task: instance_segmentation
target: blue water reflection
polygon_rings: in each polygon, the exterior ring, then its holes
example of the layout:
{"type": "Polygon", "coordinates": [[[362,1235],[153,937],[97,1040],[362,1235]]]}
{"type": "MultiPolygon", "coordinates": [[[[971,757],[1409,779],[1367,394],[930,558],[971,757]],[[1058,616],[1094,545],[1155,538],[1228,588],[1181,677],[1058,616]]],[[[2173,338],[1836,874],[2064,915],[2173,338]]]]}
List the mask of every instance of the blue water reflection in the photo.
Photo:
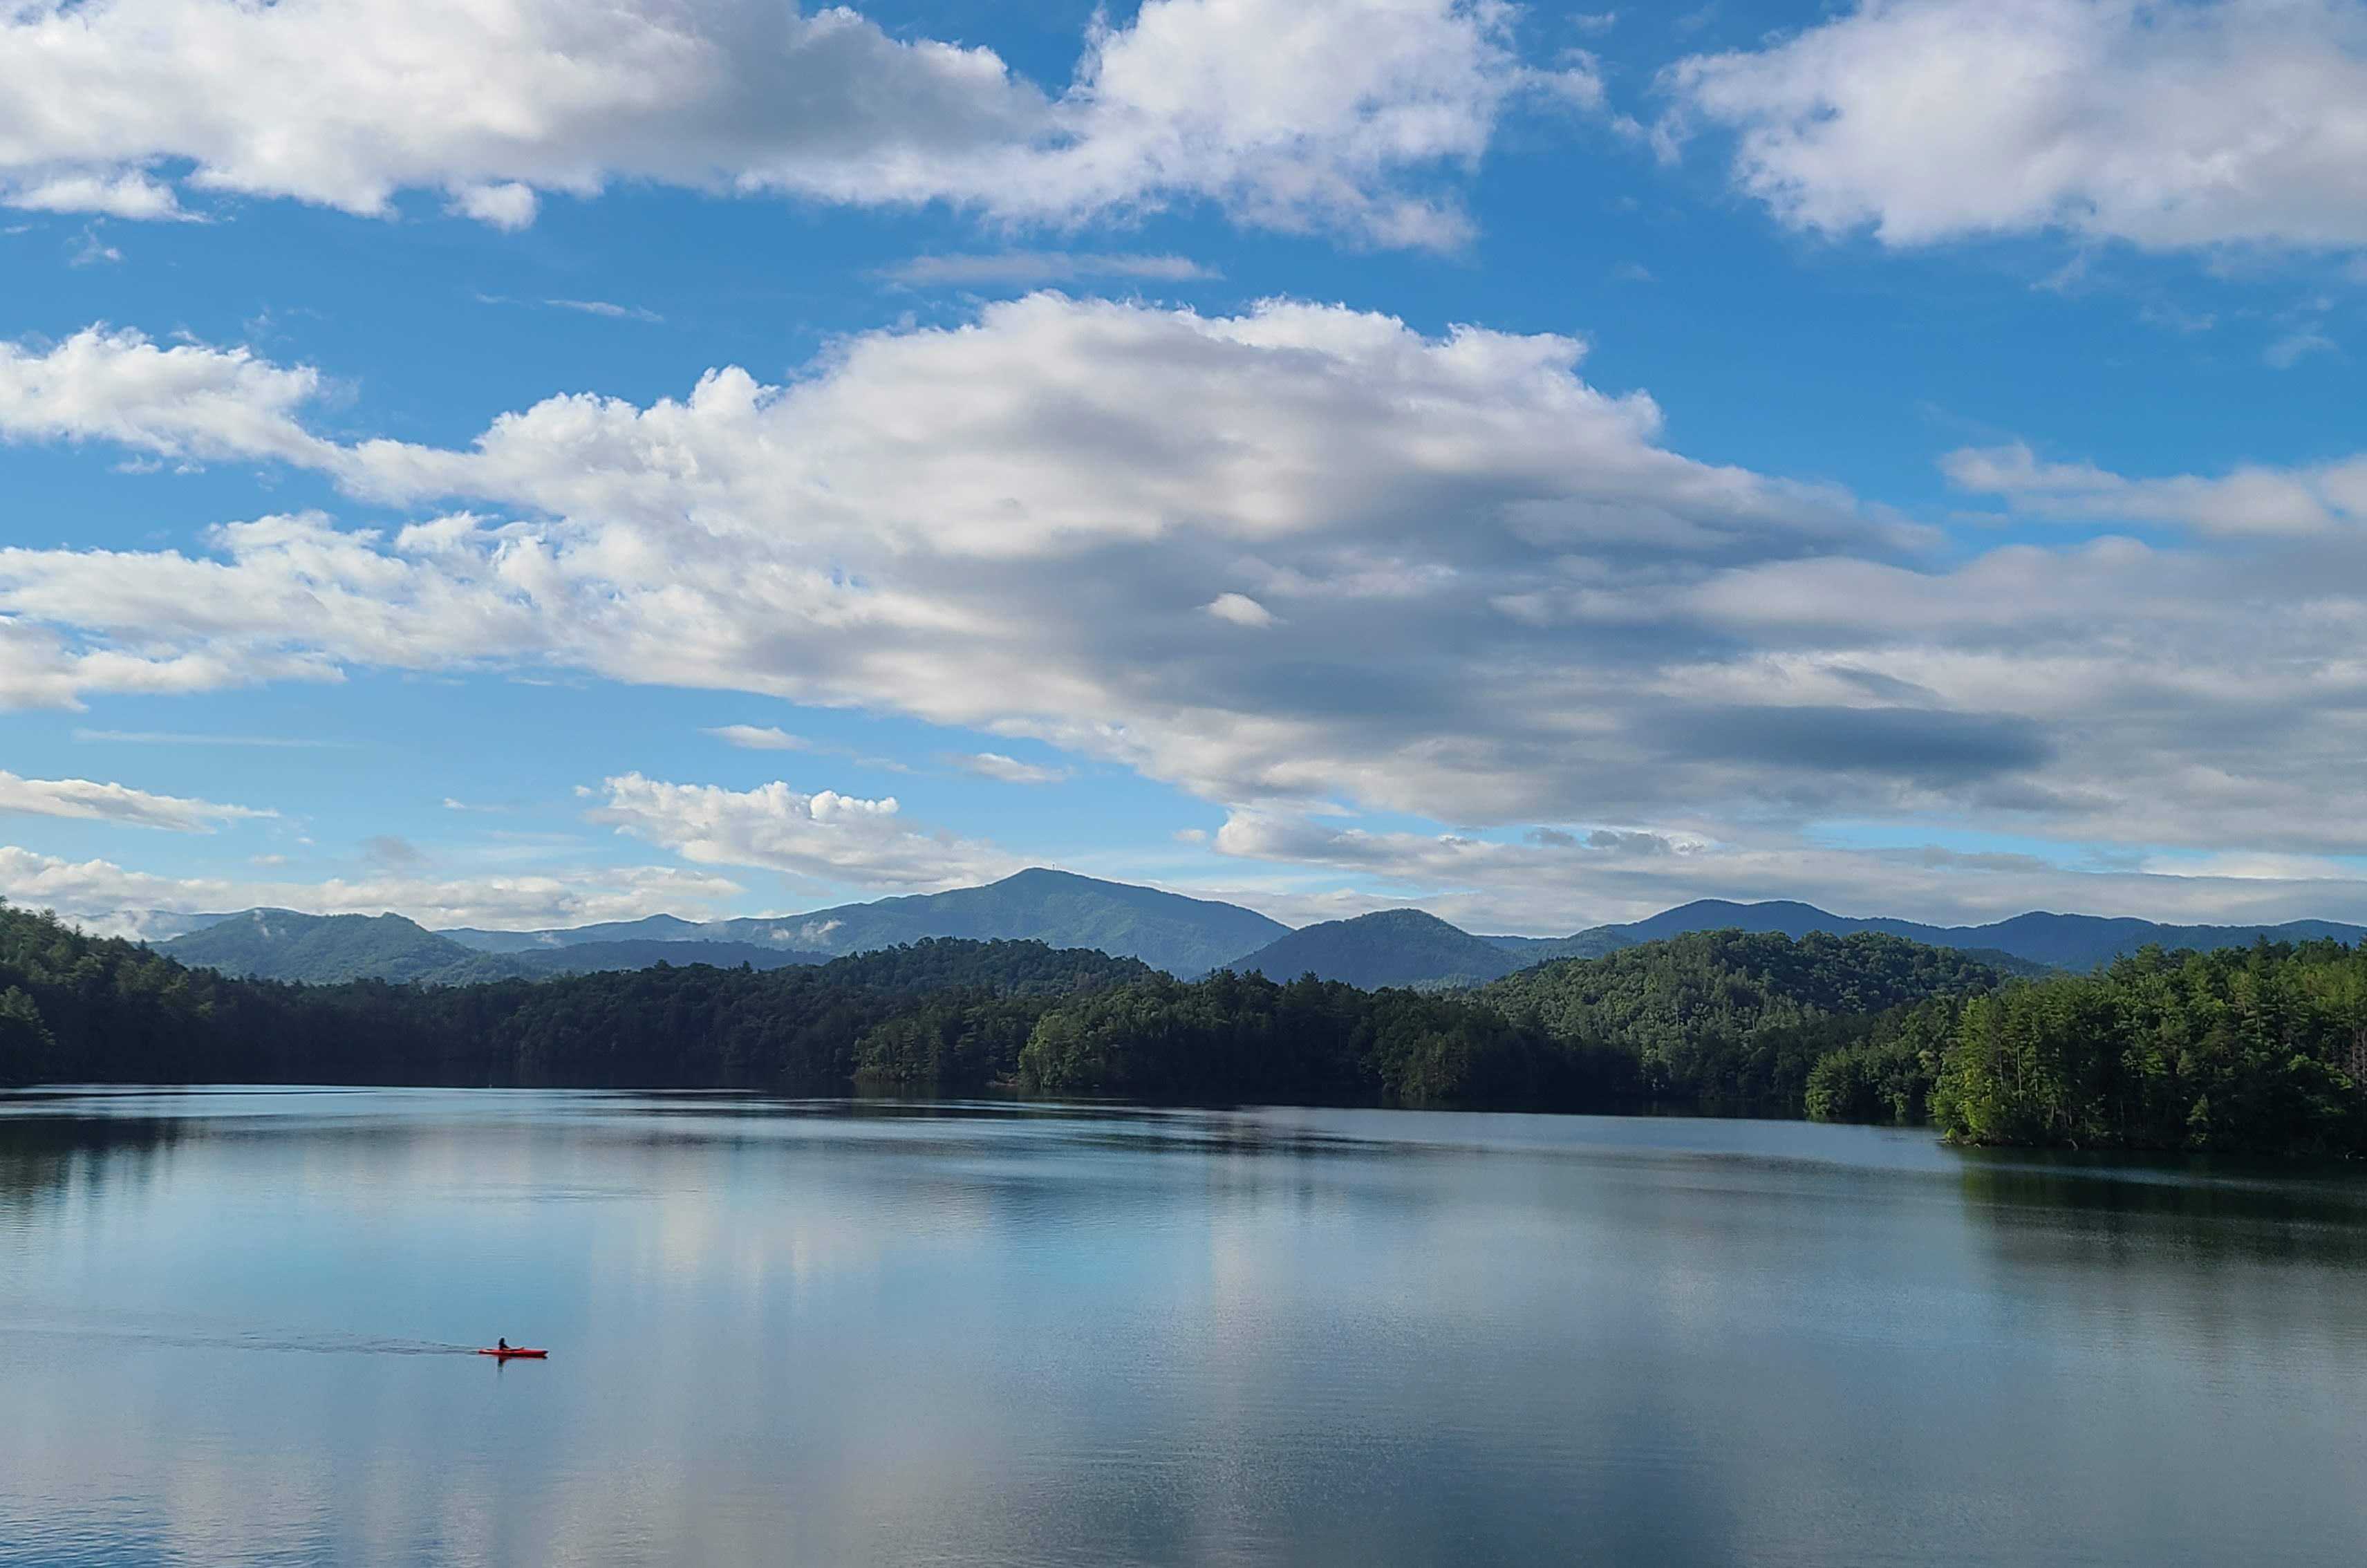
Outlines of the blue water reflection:
{"type": "Polygon", "coordinates": [[[728,1096],[344,1090],[49,1095],[0,1101],[0,1562],[871,1562],[2333,1563],[2367,1560],[2367,1187],[2343,1175],[1953,1153],[1920,1132],[1729,1120],[753,1101],[728,1096]],[[499,1366],[464,1352],[498,1335],[552,1348],[549,1363],[499,1366]]]}

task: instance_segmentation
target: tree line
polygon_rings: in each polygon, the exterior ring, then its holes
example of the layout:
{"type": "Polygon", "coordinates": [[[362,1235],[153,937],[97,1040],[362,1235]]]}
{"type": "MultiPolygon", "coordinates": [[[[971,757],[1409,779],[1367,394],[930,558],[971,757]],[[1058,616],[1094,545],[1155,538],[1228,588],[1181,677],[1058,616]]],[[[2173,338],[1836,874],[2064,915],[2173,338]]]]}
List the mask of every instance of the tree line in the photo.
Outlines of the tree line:
{"type": "Polygon", "coordinates": [[[523,1086],[826,1088],[858,1081],[981,1084],[1010,1076],[1034,1021],[1058,999],[1152,975],[1139,960],[1018,941],[926,940],[808,967],[764,970],[686,965],[438,988],[368,980],[319,986],[247,980],[187,967],[132,942],[88,937],[47,915],[0,905],[0,1082],[310,1082],[523,1086]]]}
{"type": "Polygon", "coordinates": [[[2367,949],[2325,941],[2197,953],[2148,949],[2089,975],[2018,980],[1969,955],[1884,936],[1693,934],[1594,958],[1555,960],[1467,993],[1430,993],[1224,971],[1188,983],[1132,960],[1027,942],[932,939],[809,967],[764,971],[691,965],[436,989],[370,982],[313,987],[231,979],[0,904],[0,1082],[322,1082],[611,1087],[709,1086],[830,1092],[851,1085],[1234,1102],[1321,1102],[1538,1108],[1717,1108],[1838,1119],[1931,1122],[1963,1142],[2350,1154],[2367,1153],[2367,949]]]}

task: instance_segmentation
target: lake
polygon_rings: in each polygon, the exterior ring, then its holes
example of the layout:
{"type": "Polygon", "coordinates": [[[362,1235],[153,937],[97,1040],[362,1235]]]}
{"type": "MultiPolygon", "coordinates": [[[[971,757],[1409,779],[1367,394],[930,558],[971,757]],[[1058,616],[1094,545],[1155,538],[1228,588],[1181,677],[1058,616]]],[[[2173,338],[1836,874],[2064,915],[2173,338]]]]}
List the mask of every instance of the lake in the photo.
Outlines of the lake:
{"type": "Polygon", "coordinates": [[[255,1090],[0,1096],[0,1563],[1025,1563],[2333,1564],[2367,1561],[2367,1187],[2347,1175],[1954,1152],[1917,1131],[1741,1120],[863,1103],[521,1092],[255,1090]],[[466,1352],[498,1336],[550,1349],[548,1362],[501,1365],[466,1352]]]}

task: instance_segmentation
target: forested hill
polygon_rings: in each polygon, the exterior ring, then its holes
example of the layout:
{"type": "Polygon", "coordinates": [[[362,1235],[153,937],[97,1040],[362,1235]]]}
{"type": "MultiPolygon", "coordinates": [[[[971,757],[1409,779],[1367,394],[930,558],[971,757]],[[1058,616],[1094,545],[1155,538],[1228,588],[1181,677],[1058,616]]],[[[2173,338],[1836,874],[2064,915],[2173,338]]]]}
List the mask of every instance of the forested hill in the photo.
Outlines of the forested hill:
{"type": "Polygon", "coordinates": [[[399,915],[314,915],[281,909],[258,907],[158,945],[160,951],[188,965],[219,970],[225,974],[329,983],[370,978],[404,982],[429,980],[439,971],[478,957],[468,949],[399,915]]]}
{"type": "Polygon", "coordinates": [[[1871,933],[1839,937],[1818,932],[1795,940],[1777,934],[1727,930],[1689,934],[1596,958],[1558,960],[1509,975],[1486,988],[1486,997],[1509,1014],[1537,1016],[1560,1033],[1598,1032],[1639,1042],[1666,1042],[1686,1034],[1732,1035],[1784,1017],[1812,1014],[1875,1014],[1940,994],[1962,994],[1996,989],[2006,977],[1998,967],[1962,952],[1871,933]]]}
{"type": "Polygon", "coordinates": [[[1788,938],[1728,932],[1686,937],[1598,959],[1561,960],[1465,994],[1366,993],[1307,975],[1287,984],[1224,971],[1195,985],[1161,981],[1113,988],[1048,1013],[1021,1061],[1022,1079],[1038,1090],[1234,1098],[1270,1096],[1565,1107],[1642,1099],[1797,1112],[1815,1062],[1878,1035],[1883,1014],[1935,996],[1983,994],[2006,983],[2000,971],[1964,955],[1880,937],[1788,938]]]}
{"type": "Polygon", "coordinates": [[[183,965],[138,944],[87,937],[48,917],[0,904],[0,1082],[255,1082],[840,1088],[857,1079],[981,1084],[1010,1075],[1035,1020],[1053,1001],[1151,976],[1140,961],[1021,942],[928,941],[810,966],[762,971],[689,965],[436,989],[371,981],[311,987],[234,978],[183,965]]]}
{"type": "MultiPolygon", "coordinates": [[[[2145,950],[2094,975],[2056,978],[1976,1000],[1950,1017],[1924,1023],[1911,1065],[1922,1069],[1931,1115],[1953,1137],[1973,1142],[2367,1155],[2367,947],[2319,941],[2207,952],[2145,950]]],[[[1910,1063],[1895,1051],[1836,1062],[1824,1069],[1837,1096],[1887,1072],[1895,1082],[1910,1063]]]]}

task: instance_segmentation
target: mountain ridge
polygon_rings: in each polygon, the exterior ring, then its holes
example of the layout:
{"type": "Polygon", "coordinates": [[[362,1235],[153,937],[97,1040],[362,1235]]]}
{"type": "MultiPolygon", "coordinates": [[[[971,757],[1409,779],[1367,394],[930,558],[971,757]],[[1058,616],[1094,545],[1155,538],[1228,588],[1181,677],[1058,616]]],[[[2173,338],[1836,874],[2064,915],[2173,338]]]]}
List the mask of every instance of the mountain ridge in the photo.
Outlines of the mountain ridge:
{"type": "Polygon", "coordinates": [[[259,907],[153,947],[154,950],[189,965],[243,978],[321,984],[363,980],[435,985],[452,985],[637,969],[665,961],[764,969],[821,962],[828,956],[727,941],[673,943],[622,940],[588,942],[502,953],[478,951],[396,914],[312,915],[283,909],[259,907]]]}
{"type": "Polygon", "coordinates": [[[1289,979],[1307,972],[1361,985],[1455,986],[1483,983],[1557,958],[1597,958],[1649,941],[1713,929],[1782,936],[1879,934],[2028,965],[2084,971],[2147,945],[2207,950],[2268,940],[2361,939],[2367,926],[2315,919],[2267,925],[2172,925],[2135,919],[2032,911],[1984,925],[1947,926],[1890,917],[1846,917],[1799,901],[1695,900],[1635,922],[1591,926],[1561,937],[1474,935],[1418,909],[1387,910],[1294,928],[1240,906],[1037,867],[980,887],[902,896],[788,915],[694,922],[671,915],[540,931],[430,930],[397,915],[313,916],[276,909],[239,911],[155,947],[191,964],[278,979],[321,981],[368,978],[439,983],[674,962],[764,968],[806,963],[932,938],[1030,940],[1133,958],[1184,978],[1225,969],[1289,979]],[[300,941],[269,939],[274,922],[292,932],[297,922],[330,922],[300,941]]]}

